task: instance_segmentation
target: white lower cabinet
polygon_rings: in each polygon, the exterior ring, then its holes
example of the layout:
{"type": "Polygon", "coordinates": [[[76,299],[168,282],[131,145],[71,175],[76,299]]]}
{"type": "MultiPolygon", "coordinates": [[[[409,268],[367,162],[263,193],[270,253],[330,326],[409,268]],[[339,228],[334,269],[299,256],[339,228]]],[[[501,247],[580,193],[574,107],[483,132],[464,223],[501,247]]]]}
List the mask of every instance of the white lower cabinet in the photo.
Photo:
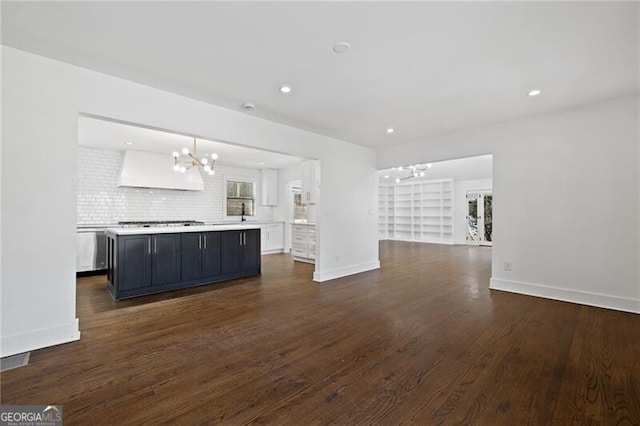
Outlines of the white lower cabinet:
{"type": "Polygon", "coordinates": [[[261,225],[261,250],[262,254],[279,253],[283,251],[284,247],[284,223],[274,223],[272,224],[267,224],[261,225]]]}
{"type": "Polygon", "coordinates": [[[315,224],[292,224],[292,246],[291,250],[294,260],[311,263],[315,263],[316,251],[315,224]]]}

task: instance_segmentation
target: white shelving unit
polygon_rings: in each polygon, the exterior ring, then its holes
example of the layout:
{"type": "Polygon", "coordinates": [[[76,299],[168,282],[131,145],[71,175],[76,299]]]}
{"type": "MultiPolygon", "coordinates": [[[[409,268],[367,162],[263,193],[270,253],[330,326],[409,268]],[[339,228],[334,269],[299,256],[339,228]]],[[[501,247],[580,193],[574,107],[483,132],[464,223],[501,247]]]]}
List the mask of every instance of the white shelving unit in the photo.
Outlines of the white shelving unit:
{"type": "Polygon", "coordinates": [[[388,239],[393,237],[393,211],[394,189],[392,185],[384,185],[379,187],[379,239],[388,239]]]}
{"type": "Polygon", "coordinates": [[[394,188],[394,204],[393,202],[394,232],[393,239],[408,240],[408,241],[412,240],[412,185],[396,185],[394,188]]]}
{"type": "Polygon", "coordinates": [[[379,238],[399,240],[449,244],[453,244],[453,180],[443,180],[421,181],[391,185],[381,185],[379,189],[379,238]]]}

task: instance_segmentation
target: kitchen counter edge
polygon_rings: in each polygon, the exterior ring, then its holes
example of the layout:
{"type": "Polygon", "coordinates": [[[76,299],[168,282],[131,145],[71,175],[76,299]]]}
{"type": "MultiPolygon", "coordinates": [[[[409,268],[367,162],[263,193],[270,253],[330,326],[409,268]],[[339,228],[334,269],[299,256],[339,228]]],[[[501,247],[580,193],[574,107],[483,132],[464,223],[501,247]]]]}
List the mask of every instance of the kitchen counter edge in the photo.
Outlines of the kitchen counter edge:
{"type": "Polygon", "coordinates": [[[191,226],[169,227],[149,227],[127,228],[109,228],[104,231],[108,234],[117,235],[137,235],[154,234],[177,233],[186,233],[205,232],[218,231],[237,230],[260,229],[260,226],[234,224],[232,225],[207,225],[191,226]]]}

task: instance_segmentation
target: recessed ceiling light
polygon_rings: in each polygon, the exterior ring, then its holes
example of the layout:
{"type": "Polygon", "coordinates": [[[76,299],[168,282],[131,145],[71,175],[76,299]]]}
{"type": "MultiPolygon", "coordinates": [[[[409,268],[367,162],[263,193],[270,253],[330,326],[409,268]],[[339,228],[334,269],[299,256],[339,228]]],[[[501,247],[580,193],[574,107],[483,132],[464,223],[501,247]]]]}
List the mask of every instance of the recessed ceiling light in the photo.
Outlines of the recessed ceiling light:
{"type": "Polygon", "coordinates": [[[333,47],[333,51],[338,54],[343,54],[349,51],[351,47],[351,45],[347,42],[337,42],[333,47]]]}
{"type": "Polygon", "coordinates": [[[281,93],[289,94],[292,90],[290,86],[284,85],[279,88],[279,89],[281,93]]]}
{"type": "Polygon", "coordinates": [[[248,110],[255,110],[256,107],[255,104],[248,102],[247,102],[242,105],[242,107],[243,109],[248,110]]]}
{"type": "Polygon", "coordinates": [[[125,145],[129,145],[130,146],[134,144],[134,143],[130,141],[126,141],[125,144],[125,145]]]}
{"type": "Polygon", "coordinates": [[[395,131],[394,128],[388,128],[387,127],[386,132],[390,134],[394,132],[395,131]]]}
{"type": "Polygon", "coordinates": [[[528,92],[528,96],[535,97],[533,96],[537,96],[541,94],[541,90],[537,89],[535,89],[528,92]]]}

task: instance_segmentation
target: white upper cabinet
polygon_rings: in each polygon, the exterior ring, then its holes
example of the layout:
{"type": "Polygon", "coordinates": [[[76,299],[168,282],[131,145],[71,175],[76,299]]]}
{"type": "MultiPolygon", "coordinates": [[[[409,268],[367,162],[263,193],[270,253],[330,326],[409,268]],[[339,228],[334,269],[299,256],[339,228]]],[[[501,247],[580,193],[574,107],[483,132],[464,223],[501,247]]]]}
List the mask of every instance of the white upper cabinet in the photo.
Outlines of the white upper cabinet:
{"type": "Polygon", "coordinates": [[[319,201],[320,181],[320,164],[319,160],[308,160],[303,162],[302,163],[302,202],[306,204],[315,204],[319,201]]]}
{"type": "Polygon", "coordinates": [[[267,206],[274,206],[278,204],[278,170],[274,169],[261,169],[261,204],[267,206]]]}

